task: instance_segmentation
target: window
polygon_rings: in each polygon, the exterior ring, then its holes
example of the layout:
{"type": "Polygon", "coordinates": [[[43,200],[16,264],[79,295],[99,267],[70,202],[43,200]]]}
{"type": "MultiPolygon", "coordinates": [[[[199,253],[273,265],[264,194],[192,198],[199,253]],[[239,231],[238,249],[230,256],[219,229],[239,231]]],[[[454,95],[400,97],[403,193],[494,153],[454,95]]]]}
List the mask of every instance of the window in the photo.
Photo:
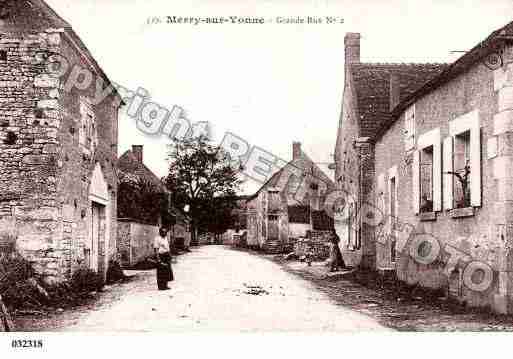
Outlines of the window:
{"type": "Polygon", "coordinates": [[[385,225],[385,233],[387,238],[386,245],[389,265],[394,265],[396,261],[396,249],[397,227],[396,225],[399,212],[398,185],[399,187],[398,176],[398,167],[394,166],[388,170],[388,190],[387,221],[385,225]]]}
{"type": "Polygon", "coordinates": [[[390,222],[391,220],[390,226],[391,230],[390,241],[390,260],[393,264],[396,260],[396,242],[394,230],[397,214],[397,196],[396,177],[391,177],[390,180],[390,222]]]}
{"type": "Polygon", "coordinates": [[[358,223],[359,216],[358,209],[359,205],[355,204],[354,209],[353,218],[355,218],[355,229],[354,233],[355,245],[355,249],[360,250],[361,248],[361,227],[360,223],[358,223]]]}
{"type": "Polygon", "coordinates": [[[0,50],[0,61],[7,61],[7,51],[3,50],[0,50]]]}
{"type": "Polygon", "coordinates": [[[415,145],[415,105],[411,105],[405,112],[404,135],[405,146],[405,150],[411,150],[415,145]]]}
{"type": "MultiPolygon", "coordinates": [[[[385,214],[386,212],[386,201],[385,197],[386,187],[386,183],[385,174],[381,173],[378,177],[377,181],[377,185],[376,202],[375,204],[380,213],[385,214]]],[[[380,224],[384,224],[382,220],[380,224]]]]}
{"type": "Polygon", "coordinates": [[[12,131],[8,131],[6,137],[3,142],[4,144],[9,145],[15,145],[18,139],[18,136],[12,131]]]}
{"type": "Polygon", "coordinates": [[[413,162],[412,166],[413,174],[412,183],[413,181],[413,206],[416,214],[441,211],[442,207],[442,150],[440,134],[440,129],[436,128],[419,136],[417,145],[418,149],[413,152],[413,162]]]}
{"type": "Polygon", "coordinates": [[[425,148],[420,151],[420,212],[433,212],[433,145],[425,148]]]}
{"type": "Polygon", "coordinates": [[[479,116],[478,111],[472,111],[449,122],[449,136],[444,141],[444,209],[453,209],[475,207],[481,206],[481,140],[479,116]]]}
{"type": "Polygon", "coordinates": [[[353,213],[354,203],[348,203],[347,210],[347,234],[348,238],[347,239],[347,243],[348,247],[352,249],[356,248],[356,243],[354,243],[354,232],[353,234],[354,229],[353,227],[355,223],[354,224],[353,217],[353,213]]]}
{"type": "Polygon", "coordinates": [[[470,207],[471,203],[470,182],[471,178],[470,147],[470,131],[466,131],[454,137],[454,153],[453,157],[454,161],[454,169],[451,173],[453,176],[453,187],[454,185],[453,194],[454,208],[463,208],[470,207]]]}
{"type": "Polygon", "coordinates": [[[79,133],[79,143],[82,147],[84,152],[89,154],[93,153],[98,144],[98,140],[95,115],[91,105],[88,101],[82,100],[80,104],[81,123],[79,133]]]}
{"type": "Polygon", "coordinates": [[[291,174],[288,180],[287,187],[287,195],[290,196],[294,196],[298,191],[301,184],[301,180],[303,180],[294,174],[291,174]]]}

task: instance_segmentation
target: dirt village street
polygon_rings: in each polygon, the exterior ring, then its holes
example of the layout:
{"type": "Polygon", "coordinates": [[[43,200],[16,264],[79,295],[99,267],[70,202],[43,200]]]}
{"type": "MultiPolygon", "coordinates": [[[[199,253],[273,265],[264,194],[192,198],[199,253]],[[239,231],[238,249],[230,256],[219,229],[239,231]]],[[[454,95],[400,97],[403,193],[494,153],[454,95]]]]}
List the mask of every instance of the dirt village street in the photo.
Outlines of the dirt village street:
{"type": "Polygon", "coordinates": [[[178,256],[173,267],[176,279],[168,291],[157,291],[154,270],[125,272],[132,278],[128,282],[109,286],[86,305],[56,314],[18,317],[16,321],[20,329],[26,331],[84,331],[123,332],[127,331],[148,332],[152,331],[169,332],[211,332],[220,330],[233,332],[288,331],[301,332],[324,331],[331,332],[388,331],[392,330],[441,331],[473,330],[478,331],[513,331],[513,321],[508,317],[495,316],[488,313],[472,313],[467,309],[458,311],[442,303],[428,302],[411,295],[401,298],[403,293],[369,287],[370,278],[360,279],[353,276],[326,278],[326,266],[316,262],[310,267],[303,262],[276,260],[277,257],[212,245],[193,248],[191,253],[178,256]]]}
{"type": "Polygon", "coordinates": [[[94,307],[81,313],[73,311],[65,313],[44,324],[44,330],[49,330],[53,323],[57,330],[74,331],[164,331],[178,332],[201,331],[241,331],[245,332],[264,331],[322,331],[387,330],[373,319],[349,309],[339,306],[326,295],[314,289],[310,283],[280,269],[278,265],[266,259],[243,252],[231,250],[221,246],[206,246],[193,249],[192,253],[179,257],[173,268],[176,280],[171,283],[171,290],[157,292],[154,271],[126,272],[137,277],[132,281],[121,285],[110,294],[104,293],[112,299],[101,298],[94,307]]]}

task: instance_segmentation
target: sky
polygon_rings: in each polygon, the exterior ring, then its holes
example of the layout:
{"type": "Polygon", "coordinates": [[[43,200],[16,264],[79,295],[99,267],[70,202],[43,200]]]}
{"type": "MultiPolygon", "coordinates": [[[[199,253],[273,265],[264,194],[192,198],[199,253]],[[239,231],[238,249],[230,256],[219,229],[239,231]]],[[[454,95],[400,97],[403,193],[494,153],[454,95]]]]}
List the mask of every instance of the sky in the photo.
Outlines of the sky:
{"type": "MultiPolygon", "coordinates": [[[[209,121],[215,141],[219,144],[227,130],[287,161],[292,157],[292,141],[302,142],[302,149],[332,177],[333,173],[327,167],[333,160],[344,82],[344,36],[346,32],[361,32],[361,61],[368,62],[451,62],[462,54],[450,52],[468,50],[495,30],[513,20],[513,0],[392,1],[366,0],[354,1],[276,0],[183,0],[46,0],[50,5],[72,25],[112,81],[134,90],[141,86],[151,93],[152,100],[170,109],[175,105],[182,107],[192,122],[209,121]],[[166,24],[148,25],[148,18],[174,16],[212,16],[265,17],[266,24],[166,24]],[[277,18],[307,18],[329,16],[344,20],[334,24],[278,24],[277,18]]],[[[144,163],[160,177],[167,173],[167,146],[170,140],[164,136],[148,136],[138,130],[133,119],[121,114],[119,121],[119,155],[134,145],[144,145],[144,163]]],[[[248,182],[242,188],[247,194],[255,191],[261,184],[248,182]]]]}

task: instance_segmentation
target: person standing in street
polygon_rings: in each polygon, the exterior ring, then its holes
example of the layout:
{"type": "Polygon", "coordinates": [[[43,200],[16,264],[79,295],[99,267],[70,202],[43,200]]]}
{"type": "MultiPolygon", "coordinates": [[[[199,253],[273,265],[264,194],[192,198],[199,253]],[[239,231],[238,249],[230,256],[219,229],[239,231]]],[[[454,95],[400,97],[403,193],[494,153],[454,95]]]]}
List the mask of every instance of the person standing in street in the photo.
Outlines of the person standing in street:
{"type": "Polygon", "coordinates": [[[157,261],[157,284],[159,290],[166,290],[171,289],[167,286],[169,282],[174,280],[174,277],[171,265],[171,259],[170,246],[169,241],[167,237],[167,230],[163,228],[159,228],[159,235],[155,237],[154,242],[154,248],[157,261]]]}
{"type": "Polygon", "coordinates": [[[338,270],[342,270],[347,268],[343,259],[341,251],[339,245],[340,239],[336,232],[333,229],[330,247],[330,259],[331,263],[330,272],[334,272],[338,270]]]}

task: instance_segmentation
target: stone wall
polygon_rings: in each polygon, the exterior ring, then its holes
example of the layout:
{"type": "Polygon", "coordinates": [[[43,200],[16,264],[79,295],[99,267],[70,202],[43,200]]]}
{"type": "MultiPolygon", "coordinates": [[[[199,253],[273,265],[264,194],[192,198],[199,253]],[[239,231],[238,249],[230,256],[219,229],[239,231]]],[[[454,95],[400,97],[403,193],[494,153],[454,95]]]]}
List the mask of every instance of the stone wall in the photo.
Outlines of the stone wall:
{"type": "MultiPolygon", "coordinates": [[[[374,167],[373,149],[370,144],[359,147],[355,146],[360,137],[360,129],[356,98],[351,76],[348,70],[345,80],[342,109],[340,117],[335,153],[335,185],[340,192],[339,196],[344,202],[337,204],[346,209],[350,203],[354,203],[356,208],[360,208],[372,194],[372,187],[374,167]],[[362,187],[362,193],[360,193],[360,187],[362,187]]],[[[351,262],[355,262],[363,268],[375,269],[375,245],[373,239],[373,229],[365,227],[360,229],[358,221],[348,222],[345,215],[341,213],[342,220],[335,215],[335,228],[341,240],[340,247],[345,259],[351,257],[351,262]],[[348,243],[349,230],[353,239],[358,237],[361,242],[360,246],[350,251],[346,250],[352,243],[348,243]]]]}
{"type": "Polygon", "coordinates": [[[0,51],[6,51],[7,60],[0,63],[0,217],[7,218],[11,216],[16,223],[18,237],[16,243],[17,249],[31,261],[37,262],[36,270],[46,277],[56,277],[68,274],[65,268],[69,253],[61,241],[64,228],[58,202],[58,159],[56,154],[59,150],[58,131],[61,124],[61,116],[54,106],[59,92],[59,81],[49,78],[45,65],[41,61],[41,54],[60,51],[60,34],[51,31],[34,34],[7,34],[0,39],[0,51]]]}
{"type": "Polygon", "coordinates": [[[495,267],[498,276],[497,284],[498,288],[493,297],[493,308],[500,313],[513,313],[513,304],[511,298],[513,291],[513,218],[511,214],[513,210],[513,108],[513,47],[507,47],[503,53],[504,65],[494,71],[494,90],[498,97],[497,106],[497,111],[493,118],[493,131],[487,141],[487,159],[492,162],[492,176],[495,181],[494,186],[490,185],[489,192],[495,191],[495,195],[489,202],[491,203],[494,198],[491,235],[489,239],[495,242],[495,267]]]}
{"type": "MultiPolygon", "coordinates": [[[[510,113],[513,108],[513,94],[510,90],[513,76],[511,49],[507,48],[504,54],[505,65],[494,73],[480,61],[464,73],[415,102],[416,137],[439,127],[442,140],[449,135],[449,121],[472,111],[478,110],[481,129],[482,205],[473,208],[473,215],[465,218],[453,218],[445,208],[427,221],[416,215],[413,206],[413,165],[412,154],[405,151],[403,136],[404,118],[400,118],[375,145],[375,183],[378,183],[380,174],[386,174],[394,165],[398,168],[397,185],[400,190],[397,200],[399,220],[412,226],[416,233],[428,233],[438,239],[442,245],[446,244],[468,254],[471,258],[491,264],[499,278],[486,292],[475,292],[456,282],[461,280],[461,276],[447,276],[442,262],[438,261],[430,265],[422,265],[410,257],[408,253],[400,254],[395,264],[396,272],[399,279],[408,283],[433,288],[459,288],[458,297],[472,306],[497,306],[496,295],[510,293],[511,274],[506,274],[506,268],[510,268],[508,244],[513,236],[506,229],[513,221],[507,214],[513,211],[508,197],[513,192],[511,187],[510,140],[510,113]],[[498,75],[505,75],[508,81],[498,84],[498,75]],[[504,118],[508,125],[503,127],[500,118],[504,118]]],[[[394,264],[389,262],[390,242],[376,241],[378,266],[388,267],[394,264]]],[[[388,194],[384,192],[385,208],[388,208],[388,194]]],[[[463,268],[454,268],[457,272],[463,268]]],[[[505,304],[502,311],[507,310],[505,304]]]]}
{"type": "Polygon", "coordinates": [[[13,218],[18,236],[16,243],[17,249],[28,259],[33,262],[36,269],[47,281],[63,280],[69,277],[76,268],[87,265],[87,247],[91,237],[91,201],[89,197],[93,170],[100,166],[108,186],[108,203],[99,220],[99,233],[105,233],[106,242],[99,244],[99,271],[105,275],[107,260],[115,257],[116,219],[116,203],[117,113],[119,101],[112,95],[100,103],[92,106],[97,126],[97,146],[90,156],[85,156],[78,139],[81,126],[79,101],[93,99],[96,86],[94,82],[100,76],[86,49],[77,44],[77,39],[72,37],[72,33],[52,24],[36,7],[24,2],[9,2],[13,8],[6,26],[0,28],[0,60],[0,85],[0,218],[13,218]],[[46,60],[56,54],[60,54],[68,61],[69,71],[76,65],[89,70],[93,73],[93,85],[85,90],[64,91],[66,76],[58,77],[51,66],[47,66],[46,60]]]}
{"type": "Polygon", "coordinates": [[[129,262],[125,264],[129,266],[136,264],[153,255],[154,253],[154,240],[157,235],[158,237],[159,226],[147,225],[134,222],[130,222],[129,239],[126,241],[130,243],[129,248],[129,262]]]}
{"type": "Polygon", "coordinates": [[[118,223],[118,245],[122,245],[119,248],[119,256],[121,259],[122,266],[129,267],[134,265],[154,255],[154,238],[159,235],[159,226],[142,224],[133,221],[121,220],[118,223]]]}
{"type": "MultiPolygon", "coordinates": [[[[95,116],[96,136],[96,144],[93,151],[86,150],[80,143],[80,131],[82,112],[81,106],[85,103],[94,103],[95,84],[84,90],[72,89],[60,98],[63,114],[63,122],[59,132],[59,141],[62,147],[59,164],[61,175],[59,186],[60,201],[68,211],[73,230],[70,236],[71,246],[74,252],[74,259],[73,267],[79,265],[90,237],[91,209],[91,201],[89,197],[91,186],[92,173],[95,167],[99,165],[108,187],[109,197],[108,213],[109,219],[108,237],[109,241],[104,248],[107,260],[116,258],[117,216],[117,179],[116,175],[117,149],[117,111],[118,102],[111,95],[99,103],[91,106],[95,116]]],[[[62,42],[62,55],[69,62],[70,67],[77,66],[86,69],[91,68],[83,54],[77,51],[73,46],[69,37],[65,37],[62,42]]],[[[97,75],[93,78],[97,80],[101,76],[97,75]]]]}
{"type": "Polygon", "coordinates": [[[247,205],[248,210],[247,219],[248,232],[246,240],[246,244],[251,247],[259,247],[261,243],[261,240],[264,235],[263,231],[265,227],[263,224],[263,217],[264,211],[263,200],[263,196],[265,196],[265,191],[260,191],[257,196],[249,201],[247,205]]]}
{"type": "Polygon", "coordinates": [[[118,259],[122,266],[129,266],[131,263],[131,251],[130,247],[131,241],[131,221],[127,220],[126,221],[119,219],[117,225],[117,251],[118,259]]]}

